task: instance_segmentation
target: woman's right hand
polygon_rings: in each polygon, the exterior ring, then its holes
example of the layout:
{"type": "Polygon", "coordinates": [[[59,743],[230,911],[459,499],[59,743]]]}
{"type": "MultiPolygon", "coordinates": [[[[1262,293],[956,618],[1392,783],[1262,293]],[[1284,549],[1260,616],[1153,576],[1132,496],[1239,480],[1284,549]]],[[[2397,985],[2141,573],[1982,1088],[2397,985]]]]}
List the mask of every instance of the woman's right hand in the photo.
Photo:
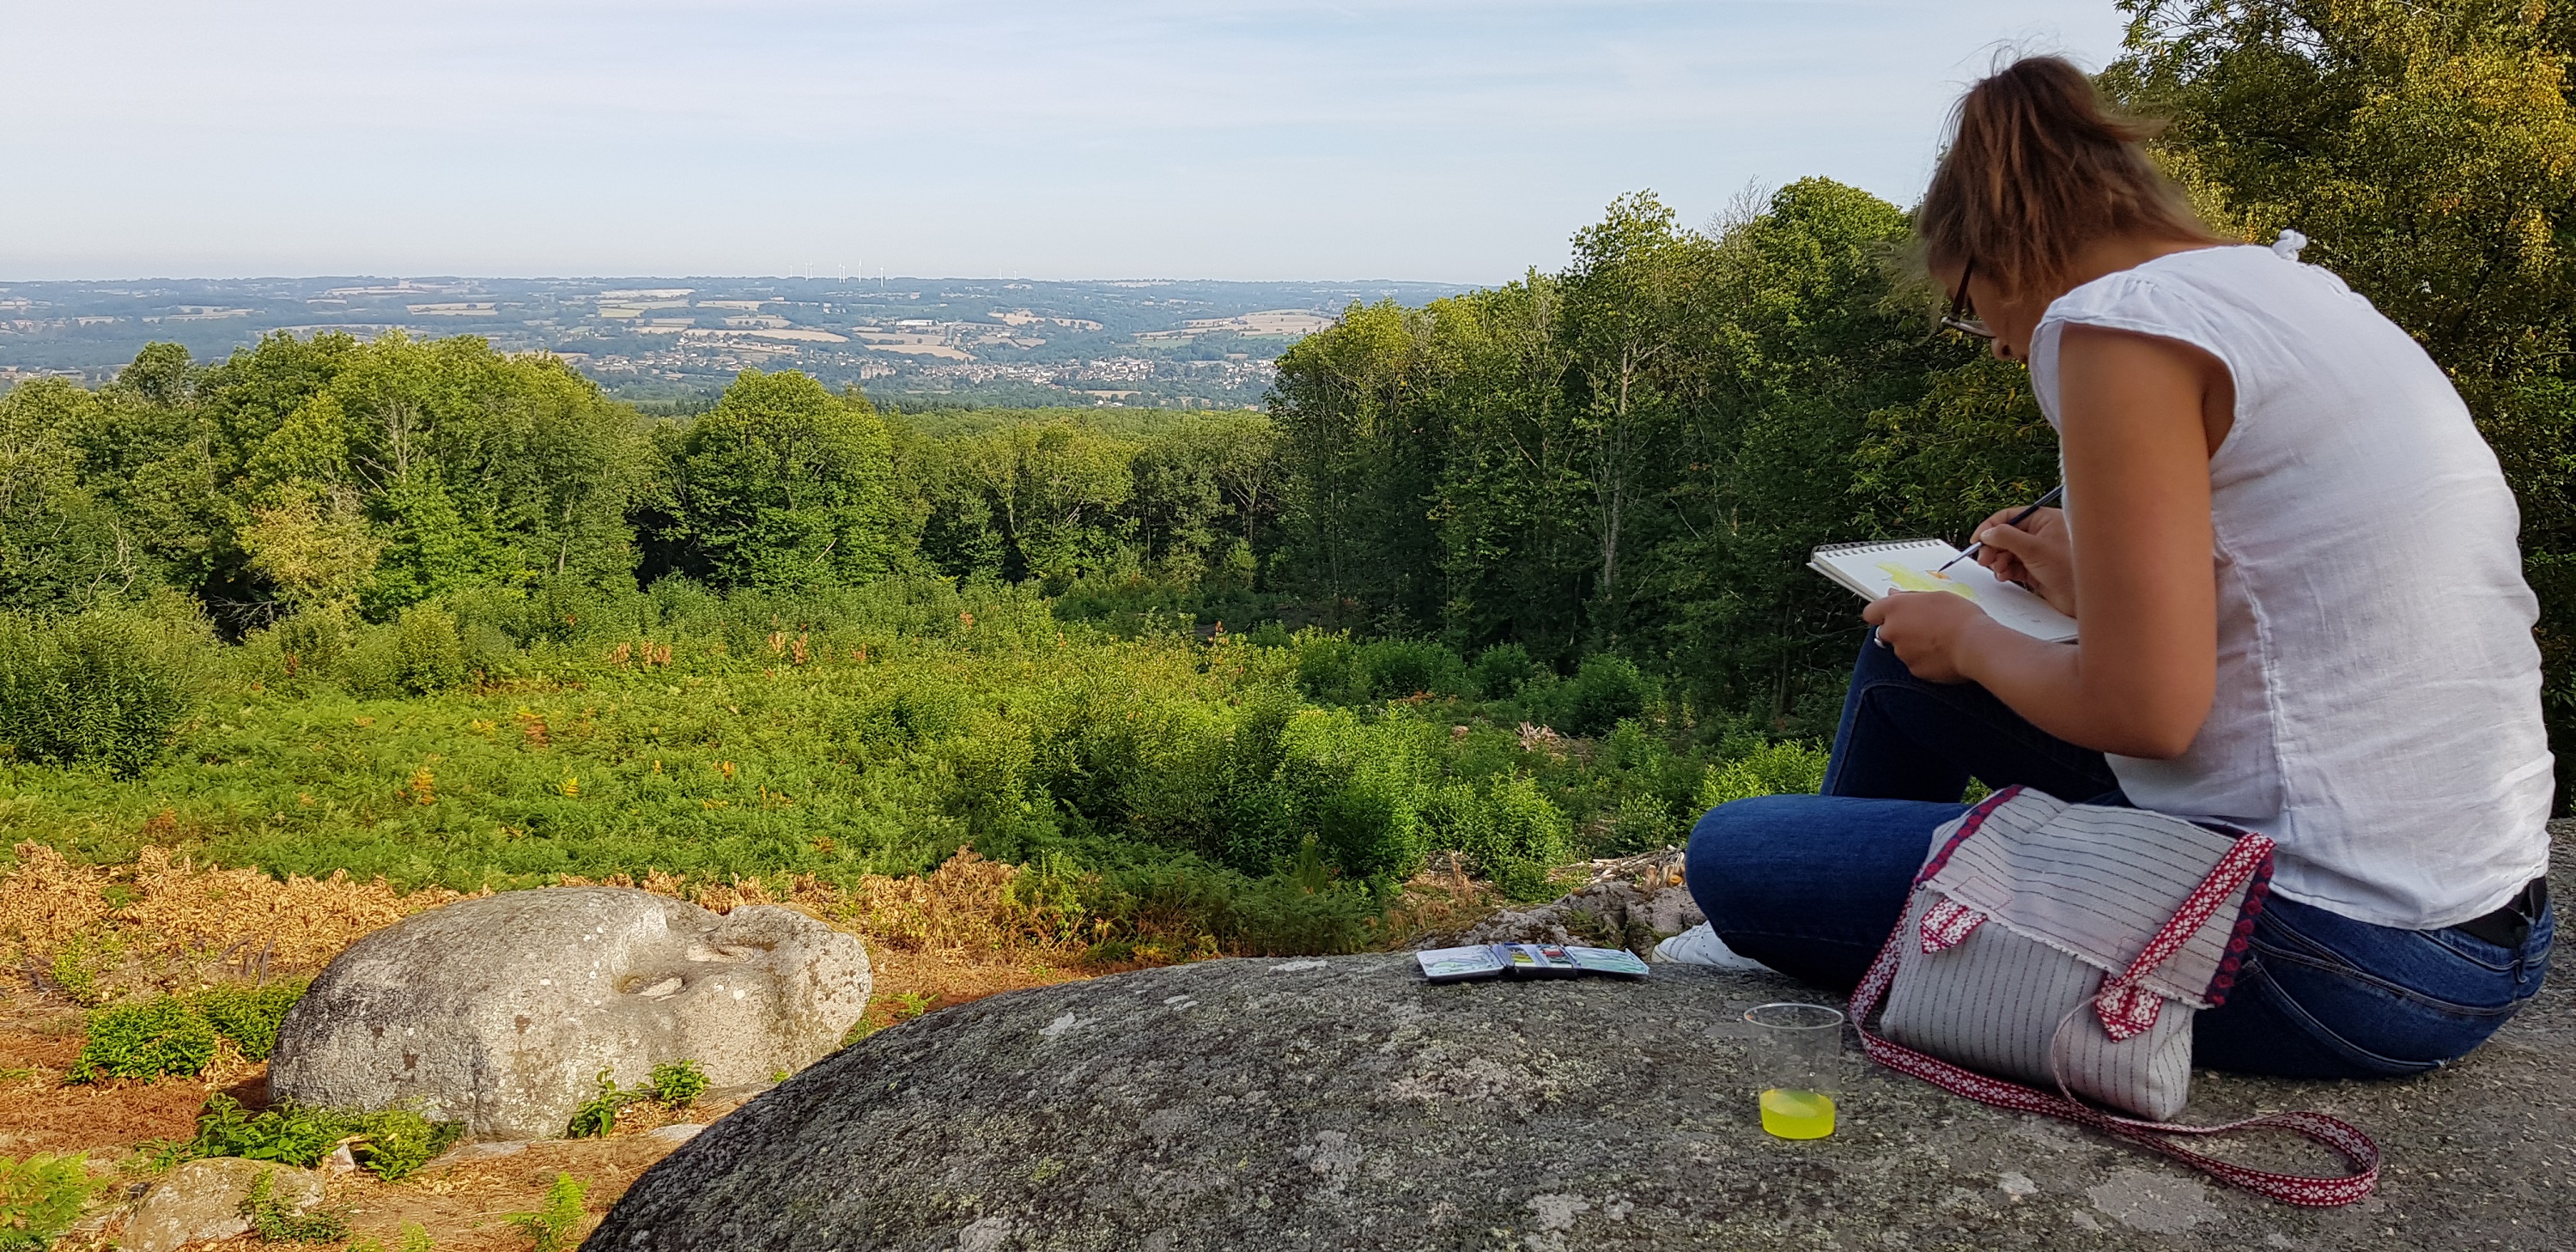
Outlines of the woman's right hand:
{"type": "Polygon", "coordinates": [[[2072,618],[2078,615],[2071,552],[2071,537],[2062,508],[2042,508],[2017,528],[2010,521],[2021,509],[1999,510],[1981,524],[1973,538],[1985,545],[1975,559],[2001,580],[2017,583],[2037,594],[2052,607],[2072,618]]]}

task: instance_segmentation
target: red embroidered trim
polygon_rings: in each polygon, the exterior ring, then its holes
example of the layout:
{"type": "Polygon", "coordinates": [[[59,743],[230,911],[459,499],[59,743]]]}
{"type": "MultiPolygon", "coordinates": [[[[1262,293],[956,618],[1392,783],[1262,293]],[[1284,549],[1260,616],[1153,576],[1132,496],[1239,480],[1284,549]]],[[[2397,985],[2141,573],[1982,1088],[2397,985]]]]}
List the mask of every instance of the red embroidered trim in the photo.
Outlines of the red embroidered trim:
{"type": "Polygon", "coordinates": [[[2163,1000],[2158,994],[2138,984],[2117,979],[2105,979],[2094,1000],[2096,1014],[2107,1034],[2115,1041],[2125,1041],[2153,1027],[2160,1013],[2163,1000]]]}
{"type": "Polygon", "coordinates": [[[2232,893],[2253,878],[2271,858],[2273,841],[2257,833],[2241,837],[2219,860],[2121,974],[2105,980],[2095,1000],[2097,1014],[2106,1032],[2116,1041],[2129,1039],[2153,1026],[2161,1006],[2161,999],[2140,985],[2140,981],[2191,940],[2232,893]]]}
{"type": "Polygon", "coordinates": [[[1955,946],[1964,941],[1987,919],[1985,914],[1944,896],[1927,908],[1920,926],[1920,950],[1925,954],[1933,954],[1955,946]]]}
{"type": "Polygon", "coordinates": [[[2231,991],[2250,945],[2250,938],[2267,900],[2275,859],[2267,853],[2247,890],[2221,963],[2203,997],[2213,1009],[2223,1005],[2231,991]]]}
{"type": "Polygon", "coordinates": [[[1993,794],[1967,812],[1959,828],[1945,843],[1940,850],[1927,860],[1914,882],[1918,888],[1943,868],[1955,849],[1976,833],[1986,819],[1993,811],[2020,794],[2024,789],[2023,785],[2013,784],[1993,794]]]}

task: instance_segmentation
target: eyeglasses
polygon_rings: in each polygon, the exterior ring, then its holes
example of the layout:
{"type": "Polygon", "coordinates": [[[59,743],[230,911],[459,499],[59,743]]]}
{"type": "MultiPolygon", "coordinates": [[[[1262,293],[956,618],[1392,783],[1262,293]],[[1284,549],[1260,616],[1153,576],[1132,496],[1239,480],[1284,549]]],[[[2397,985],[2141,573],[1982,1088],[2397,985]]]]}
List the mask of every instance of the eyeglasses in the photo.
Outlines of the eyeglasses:
{"type": "Polygon", "coordinates": [[[1939,320],[1941,327],[1987,341],[1995,338],[1995,332],[1975,315],[1969,297],[1969,281],[1973,274],[1974,262],[1972,258],[1963,266],[1961,279],[1947,314],[1939,320]]]}

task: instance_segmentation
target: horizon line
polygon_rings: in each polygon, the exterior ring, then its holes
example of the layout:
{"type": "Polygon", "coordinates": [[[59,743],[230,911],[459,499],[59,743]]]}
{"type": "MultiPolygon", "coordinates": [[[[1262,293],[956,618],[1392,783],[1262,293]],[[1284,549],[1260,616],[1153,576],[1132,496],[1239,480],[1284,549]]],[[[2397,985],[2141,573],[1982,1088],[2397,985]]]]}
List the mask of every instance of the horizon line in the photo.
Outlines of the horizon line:
{"type": "Polygon", "coordinates": [[[0,278],[0,287],[54,283],[330,281],[334,280],[441,281],[505,280],[510,281],[598,282],[663,280],[694,281],[829,283],[837,286],[857,282],[935,282],[1023,284],[1147,284],[1192,283],[1343,285],[1371,283],[1453,287],[1494,285],[1430,279],[1399,279],[1386,277],[1245,279],[1200,277],[1140,276],[1078,278],[974,277],[959,275],[894,275],[863,278],[790,275],[667,274],[505,274],[415,273],[410,274],[318,273],[209,276],[158,275],[69,278],[0,278]]]}

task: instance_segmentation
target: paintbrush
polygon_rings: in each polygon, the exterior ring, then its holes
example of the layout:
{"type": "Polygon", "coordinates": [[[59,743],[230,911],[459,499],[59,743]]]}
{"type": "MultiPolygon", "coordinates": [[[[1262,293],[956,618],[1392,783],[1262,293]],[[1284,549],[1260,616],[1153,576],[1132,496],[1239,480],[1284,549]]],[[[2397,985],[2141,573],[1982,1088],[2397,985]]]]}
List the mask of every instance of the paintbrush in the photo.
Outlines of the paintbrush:
{"type": "MultiPolygon", "coordinates": [[[[2005,524],[2017,528],[2042,509],[2057,504],[2062,500],[2065,487],[2061,484],[2045,494],[2035,503],[2014,516],[2005,524]]],[[[1973,544],[1932,573],[1939,574],[1961,561],[1973,556],[1985,546],[1981,540],[1973,544]]]]}

